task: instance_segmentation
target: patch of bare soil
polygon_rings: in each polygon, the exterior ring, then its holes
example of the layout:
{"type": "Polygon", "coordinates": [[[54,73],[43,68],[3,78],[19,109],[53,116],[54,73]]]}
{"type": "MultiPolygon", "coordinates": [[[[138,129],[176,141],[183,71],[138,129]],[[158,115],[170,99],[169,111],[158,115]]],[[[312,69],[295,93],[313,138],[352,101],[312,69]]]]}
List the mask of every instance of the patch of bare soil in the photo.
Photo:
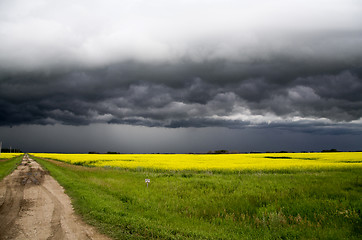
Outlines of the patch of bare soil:
{"type": "Polygon", "coordinates": [[[92,227],[84,223],[74,212],[71,203],[70,198],[64,193],[64,189],[46,172],[41,167],[38,163],[29,158],[25,155],[22,162],[15,171],[0,182],[0,239],[43,239],[47,240],[54,239],[110,239],[100,234],[92,227]]]}

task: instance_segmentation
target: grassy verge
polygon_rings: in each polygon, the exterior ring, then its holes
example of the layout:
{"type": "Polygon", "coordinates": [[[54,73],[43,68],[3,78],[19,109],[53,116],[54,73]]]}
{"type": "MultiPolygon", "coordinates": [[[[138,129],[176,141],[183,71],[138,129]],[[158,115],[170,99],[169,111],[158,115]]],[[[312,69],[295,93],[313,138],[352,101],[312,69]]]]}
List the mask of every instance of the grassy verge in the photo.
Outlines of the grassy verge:
{"type": "Polygon", "coordinates": [[[15,157],[10,159],[0,160],[0,180],[1,180],[6,176],[12,172],[18,165],[21,162],[22,158],[22,154],[21,156],[15,157]]]}
{"type": "Polygon", "coordinates": [[[353,168],[285,173],[259,172],[235,173],[178,171],[180,172],[164,171],[154,172],[145,170],[133,171],[119,169],[91,168],[35,158],[66,189],[66,193],[71,197],[76,211],[89,223],[96,226],[103,232],[116,239],[275,239],[360,239],[362,232],[362,189],[361,168],[353,168]],[[146,187],[145,178],[151,179],[150,186],[146,187]]]}

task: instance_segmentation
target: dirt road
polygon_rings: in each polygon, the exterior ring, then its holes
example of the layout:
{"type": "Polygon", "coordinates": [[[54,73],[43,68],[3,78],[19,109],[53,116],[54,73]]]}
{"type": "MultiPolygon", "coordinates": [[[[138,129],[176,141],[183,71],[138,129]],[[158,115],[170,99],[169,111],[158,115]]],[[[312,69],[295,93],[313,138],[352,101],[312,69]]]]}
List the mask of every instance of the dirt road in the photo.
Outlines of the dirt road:
{"type": "Polygon", "coordinates": [[[39,164],[26,156],[24,156],[23,161],[13,173],[5,178],[0,183],[0,239],[73,239],[108,239],[108,238],[96,232],[97,231],[83,222],[79,217],[75,215],[69,198],[64,192],[63,188],[49,175],[43,170],[39,164]]]}

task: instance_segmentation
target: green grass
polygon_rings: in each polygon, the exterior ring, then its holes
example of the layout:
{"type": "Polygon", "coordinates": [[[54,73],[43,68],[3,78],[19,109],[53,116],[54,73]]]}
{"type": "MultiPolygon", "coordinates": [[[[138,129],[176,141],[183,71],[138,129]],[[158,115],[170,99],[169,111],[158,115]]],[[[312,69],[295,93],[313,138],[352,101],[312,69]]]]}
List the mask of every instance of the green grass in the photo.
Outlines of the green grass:
{"type": "Polygon", "coordinates": [[[0,159],[0,180],[1,180],[6,176],[12,172],[18,165],[21,161],[22,159],[22,155],[11,159],[0,159]]]}
{"type": "Polygon", "coordinates": [[[362,173],[362,168],[349,169],[287,172],[288,173],[258,172],[236,173],[231,172],[153,171],[142,169],[129,170],[123,169],[90,168],[34,158],[56,178],[72,199],[75,210],[89,223],[96,226],[103,232],[116,239],[360,239],[362,234],[362,173]],[[147,189],[144,178],[151,178],[151,183],[147,189]]]}

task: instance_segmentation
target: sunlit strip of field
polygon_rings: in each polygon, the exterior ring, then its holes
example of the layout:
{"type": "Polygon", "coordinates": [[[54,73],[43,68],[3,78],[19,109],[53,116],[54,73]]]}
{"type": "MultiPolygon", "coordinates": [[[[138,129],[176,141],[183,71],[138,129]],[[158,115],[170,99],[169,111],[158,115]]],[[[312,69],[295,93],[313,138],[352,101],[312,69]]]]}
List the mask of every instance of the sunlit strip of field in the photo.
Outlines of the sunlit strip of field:
{"type": "Polygon", "coordinates": [[[160,169],[163,170],[257,170],[294,170],[330,168],[362,167],[362,152],[338,152],[336,153],[274,153],[252,154],[53,154],[37,153],[32,155],[43,158],[54,159],[77,165],[82,165],[104,167],[134,168],[160,169]]]}
{"type": "Polygon", "coordinates": [[[23,153],[1,153],[0,155],[0,159],[10,159],[18,156],[23,155],[23,153]]]}

